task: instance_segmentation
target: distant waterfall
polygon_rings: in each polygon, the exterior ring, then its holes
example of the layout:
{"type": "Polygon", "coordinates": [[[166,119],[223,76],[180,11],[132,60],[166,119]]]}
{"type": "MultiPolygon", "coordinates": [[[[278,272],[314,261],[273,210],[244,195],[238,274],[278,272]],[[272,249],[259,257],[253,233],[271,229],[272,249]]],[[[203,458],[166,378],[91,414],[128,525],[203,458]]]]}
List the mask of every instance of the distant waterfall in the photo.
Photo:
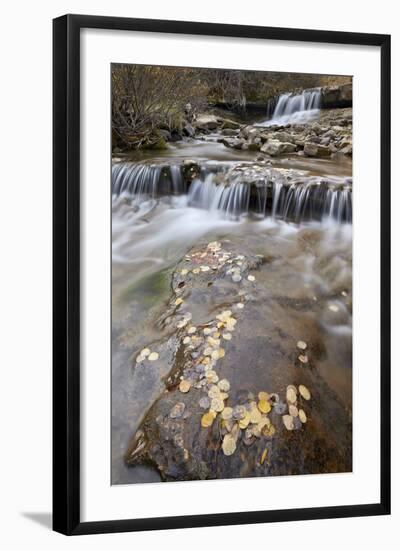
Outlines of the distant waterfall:
{"type": "Polygon", "coordinates": [[[283,125],[291,123],[305,123],[316,118],[319,112],[321,101],[321,93],[320,89],[310,89],[298,94],[292,93],[281,94],[276,101],[274,98],[272,102],[267,104],[267,114],[269,118],[261,124],[264,125],[283,125]],[[271,117],[272,106],[274,105],[273,111],[271,117]]]}

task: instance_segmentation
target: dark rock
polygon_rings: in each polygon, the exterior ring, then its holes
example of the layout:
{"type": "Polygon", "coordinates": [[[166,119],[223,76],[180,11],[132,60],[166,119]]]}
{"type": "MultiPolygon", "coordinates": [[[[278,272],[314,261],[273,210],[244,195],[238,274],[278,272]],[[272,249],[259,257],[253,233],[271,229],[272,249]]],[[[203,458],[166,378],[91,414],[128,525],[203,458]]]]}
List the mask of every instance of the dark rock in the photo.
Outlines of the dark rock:
{"type": "Polygon", "coordinates": [[[171,133],[169,141],[176,142],[182,140],[183,135],[177,130],[173,130],[171,133]]]}
{"type": "Polygon", "coordinates": [[[321,106],[323,109],[330,108],[335,108],[352,107],[352,83],[340,86],[337,86],[322,88],[321,93],[321,106]]]}
{"type": "Polygon", "coordinates": [[[194,137],[195,133],[195,129],[194,128],[191,124],[187,123],[184,127],[183,130],[184,134],[189,137],[194,137]]]}
{"type": "Polygon", "coordinates": [[[172,136],[171,137],[171,132],[165,129],[161,129],[160,128],[159,133],[165,141],[170,141],[172,136]]]}
{"type": "Polygon", "coordinates": [[[183,161],[182,166],[182,174],[183,178],[186,183],[190,183],[191,181],[199,176],[201,170],[200,166],[197,161],[189,159],[187,159],[183,161]]]}

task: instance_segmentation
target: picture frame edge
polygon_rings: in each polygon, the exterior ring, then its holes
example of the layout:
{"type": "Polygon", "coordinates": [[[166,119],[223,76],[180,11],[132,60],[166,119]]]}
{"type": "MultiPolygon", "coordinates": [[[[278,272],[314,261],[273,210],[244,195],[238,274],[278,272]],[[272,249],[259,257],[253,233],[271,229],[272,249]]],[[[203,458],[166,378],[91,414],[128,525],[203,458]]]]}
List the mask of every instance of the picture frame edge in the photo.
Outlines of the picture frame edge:
{"type": "Polygon", "coordinates": [[[53,19],[53,530],[66,535],[73,535],[182,528],[354,517],[390,514],[391,504],[390,441],[390,170],[390,59],[391,35],[251,26],[201,22],[177,21],[69,14],[53,19]],[[107,29],[222,36],[375,46],[381,47],[381,304],[381,499],[379,503],[357,505],[201,515],[88,522],[80,521],[80,277],[80,185],[79,178],[80,156],[80,43],[80,31],[84,28],[103,28],[107,29]]]}

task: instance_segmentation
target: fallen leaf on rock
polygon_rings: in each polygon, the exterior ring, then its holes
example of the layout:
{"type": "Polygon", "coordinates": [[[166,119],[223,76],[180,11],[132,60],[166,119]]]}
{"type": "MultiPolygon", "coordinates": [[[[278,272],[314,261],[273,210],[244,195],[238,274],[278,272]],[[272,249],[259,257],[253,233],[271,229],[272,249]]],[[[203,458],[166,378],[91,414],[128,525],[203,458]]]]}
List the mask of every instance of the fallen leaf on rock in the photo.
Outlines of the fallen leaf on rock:
{"type": "Polygon", "coordinates": [[[169,416],[174,419],[176,418],[180,418],[183,414],[185,410],[185,404],[181,402],[179,402],[175,404],[171,410],[169,416]]]}
{"type": "Polygon", "coordinates": [[[306,423],[307,421],[307,417],[305,411],[303,409],[299,409],[298,414],[298,416],[300,420],[302,423],[306,423]]]}
{"type": "Polygon", "coordinates": [[[271,424],[270,425],[266,425],[263,429],[262,434],[266,437],[270,438],[274,436],[276,431],[275,427],[271,424]]]}
{"type": "Polygon", "coordinates": [[[180,392],[185,393],[189,392],[189,391],[191,387],[191,383],[189,380],[185,380],[185,379],[180,382],[179,387],[180,392]]]}
{"type": "Polygon", "coordinates": [[[262,417],[261,413],[257,408],[253,408],[250,412],[250,422],[254,424],[258,424],[260,421],[262,417]]]}
{"type": "Polygon", "coordinates": [[[201,426],[205,428],[210,427],[213,423],[215,417],[215,413],[209,411],[202,416],[201,421],[201,426]]]}
{"type": "Polygon", "coordinates": [[[299,349],[304,351],[305,349],[306,351],[307,346],[306,342],[300,340],[300,341],[297,342],[297,348],[299,348],[299,349]]]}
{"type": "Polygon", "coordinates": [[[303,386],[305,385],[300,385],[298,389],[301,396],[306,400],[310,400],[311,396],[310,392],[307,387],[303,386]]]}
{"type": "Polygon", "coordinates": [[[293,404],[297,401],[297,397],[296,392],[292,387],[288,386],[287,389],[286,394],[286,398],[289,403],[293,403],[293,404]]]}
{"type": "Polygon", "coordinates": [[[236,448],[236,442],[234,437],[230,434],[226,434],[224,437],[223,441],[222,446],[223,453],[227,456],[231,455],[235,452],[236,448]]]}
{"type": "Polygon", "coordinates": [[[203,409],[209,409],[210,405],[210,399],[207,397],[202,397],[199,401],[199,406],[203,409]]]}
{"type": "Polygon", "coordinates": [[[216,397],[211,400],[210,409],[216,412],[222,412],[224,409],[224,404],[223,400],[219,397],[216,397]]]}
{"type": "Polygon", "coordinates": [[[250,422],[250,415],[248,411],[246,411],[243,418],[239,420],[239,427],[242,429],[246,429],[248,425],[250,422]]]}
{"type": "Polygon", "coordinates": [[[266,400],[263,399],[258,402],[258,409],[263,413],[267,414],[271,411],[271,407],[270,403],[266,400]]]}
{"type": "Polygon", "coordinates": [[[208,392],[208,396],[212,399],[220,396],[220,390],[217,385],[212,385],[209,390],[208,392]]]}
{"type": "Polygon", "coordinates": [[[221,412],[221,416],[223,420],[230,420],[232,417],[233,409],[230,407],[225,407],[223,411],[221,412]]]}
{"type": "Polygon", "coordinates": [[[261,400],[269,401],[270,397],[270,396],[267,392],[261,391],[258,394],[258,398],[261,402],[261,400]]]}
{"type": "Polygon", "coordinates": [[[221,391],[226,392],[230,390],[230,384],[228,380],[227,379],[223,379],[218,382],[218,386],[221,391]]]}
{"type": "Polygon", "coordinates": [[[283,415],[282,418],[284,424],[286,429],[290,431],[292,431],[294,428],[294,424],[293,417],[290,415],[283,415]]]}
{"type": "Polygon", "coordinates": [[[261,456],[260,460],[260,464],[263,465],[267,456],[268,452],[268,448],[265,448],[261,456]]]}

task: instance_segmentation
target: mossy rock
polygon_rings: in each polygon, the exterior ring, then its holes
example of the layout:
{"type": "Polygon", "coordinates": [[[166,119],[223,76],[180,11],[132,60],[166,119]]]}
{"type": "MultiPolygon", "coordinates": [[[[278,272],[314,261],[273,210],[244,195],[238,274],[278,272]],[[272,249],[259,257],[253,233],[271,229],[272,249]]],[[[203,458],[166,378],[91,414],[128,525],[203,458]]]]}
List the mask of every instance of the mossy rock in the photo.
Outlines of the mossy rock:
{"type": "Polygon", "coordinates": [[[164,150],[168,147],[166,142],[164,138],[160,136],[156,141],[147,144],[142,148],[146,149],[153,150],[164,150]]]}

